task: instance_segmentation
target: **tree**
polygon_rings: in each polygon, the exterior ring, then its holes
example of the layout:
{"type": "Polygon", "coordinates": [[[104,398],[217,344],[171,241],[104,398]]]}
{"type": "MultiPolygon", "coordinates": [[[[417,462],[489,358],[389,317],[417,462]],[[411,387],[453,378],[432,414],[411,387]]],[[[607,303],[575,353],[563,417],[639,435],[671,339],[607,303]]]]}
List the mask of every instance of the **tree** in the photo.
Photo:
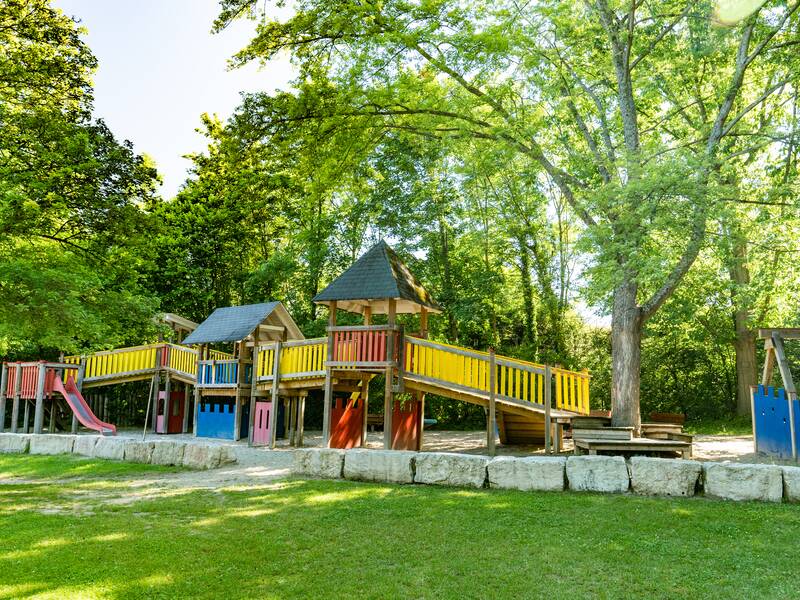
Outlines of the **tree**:
{"type": "Polygon", "coordinates": [[[791,96],[798,67],[792,42],[798,4],[770,4],[733,30],[710,30],[709,14],[697,3],[672,1],[652,5],[639,2],[545,2],[521,6],[514,2],[466,4],[449,0],[411,4],[404,2],[300,1],[293,16],[282,23],[269,18],[254,0],[224,0],[217,27],[243,15],[259,15],[258,34],[234,61],[266,60],[290,50],[301,71],[297,93],[268,104],[258,117],[264,136],[320,121],[322,129],[341,128],[381,131],[402,130],[418,134],[422,140],[469,138],[515,150],[550,180],[584,226],[583,247],[594,259],[589,275],[594,299],[605,302],[612,316],[612,400],[615,425],[638,426],[641,349],[644,326],[672,295],[696,259],[704,243],[708,222],[718,207],[717,183],[720,167],[731,158],[723,140],[744,135],[743,118],[773,95],[791,96]],[[779,77],[770,85],[758,67],[766,53],[779,68],[779,77]],[[702,121],[700,136],[686,136],[686,117],[702,121]],[[692,95],[700,89],[700,103],[692,95]]]}
{"type": "Polygon", "coordinates": [[[0,145],[0,292],[4,300],[0,309],[0,353],[38,354],[117,344],[123,340],[137,341],[148,328],[149,318],[156,309],[156,302],[142,293],[138,282],[139,244],[148,221],[140,206],[153,201],[158,179],[150,160],[135,154],[129,142],[119,143],[102,121],[91,121],[91,79],[96,63],[75,22],[41,0],[10,0],[0,5],[0,145]]]}

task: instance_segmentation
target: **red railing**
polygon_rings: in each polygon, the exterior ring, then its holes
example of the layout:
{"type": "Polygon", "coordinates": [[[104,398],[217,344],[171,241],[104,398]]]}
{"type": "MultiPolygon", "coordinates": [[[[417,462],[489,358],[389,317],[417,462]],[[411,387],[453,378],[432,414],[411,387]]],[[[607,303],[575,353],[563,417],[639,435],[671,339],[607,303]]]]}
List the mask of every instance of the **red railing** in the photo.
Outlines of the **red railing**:
{"type": "Polygon", "coordinates": [[[358,326],[354,327],[329,327],[332,347],[330,363],[335,366],[345,367],[350,366],[381,366],[397,360],[401,334],[398,328],[390,326],[358,326]],[[393,343],[389,341],[393,338],[393,343]]]}
{"type": "MultiPolygon", "coordinates": [[[[47,364],[40,362],[33,362],[29,363],[7,363],[7,374],[6,397],[13,398],[16,392],[16,387],[17,365],[20,365],[20,398],[25,399],[35,399],[38,383],[40,364],[47,364]]],[[[53,391],[53,384],[55,379],[62,376],[62,369],[47,366],[45,376],[45,387],[44,392],[45,396],[51,395],[53,391]]],[[[70,374],[74,379],[77,375],[77,367],[74,369],[64,369],[63,378],[65,379],[70,374]]]]}

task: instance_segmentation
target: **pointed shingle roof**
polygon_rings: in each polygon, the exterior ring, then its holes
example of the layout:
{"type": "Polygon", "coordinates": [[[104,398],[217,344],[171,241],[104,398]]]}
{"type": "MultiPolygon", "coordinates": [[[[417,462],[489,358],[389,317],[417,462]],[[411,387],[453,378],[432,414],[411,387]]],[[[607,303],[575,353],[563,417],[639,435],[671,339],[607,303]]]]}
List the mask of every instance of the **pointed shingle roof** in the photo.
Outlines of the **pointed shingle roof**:
{"type": "Polygon", "coordinates": [[[372,306],[373,315],[387,312],[388,299],[397,300],[397,313],[418,313],[423,306],[430,312],[442,312],[439,306],[389,245],[382,241],[371,248],[312,300],[317,303],[326,305],[335,300],[339,308],[353,312],[362,312],[366,305],[372,306]]]}
{"type": "Polygon", "coordinates": [[[289,339],[302,339],[302,334],[283,306],[280,302],[265,303],[237,306],[218,308],[189,335],[182,342],[187,345],[229,342],[237,342],[245,339],[251,334],[275,312],[278,320],[286,328],[289,339]]]}

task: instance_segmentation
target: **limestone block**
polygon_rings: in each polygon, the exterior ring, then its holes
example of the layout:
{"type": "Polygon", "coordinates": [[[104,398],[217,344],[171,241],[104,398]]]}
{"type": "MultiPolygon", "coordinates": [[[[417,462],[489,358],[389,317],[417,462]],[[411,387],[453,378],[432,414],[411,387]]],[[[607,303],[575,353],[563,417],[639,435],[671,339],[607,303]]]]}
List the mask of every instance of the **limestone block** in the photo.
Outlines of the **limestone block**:
{"type": "Polygon", "coordinates": [[[69,434],[38,434],[30,436],[30,445],[29,450],[31,454],[49,455],[66,454],[71,454],[76,436],[69,434]]]}
{"type": "Polygon", "coordinates": [[[492,459],[487,465],[489,488],[512,489],[527,491],[535,490],[542,491],[563,491],[565,486],[565,473],[566,457],[544,457],[540,456],[522,457],[515,457],[503,456],[492,459]]]}
{"type": "Polygon", "coordinates": [[[154,442],[127,440],[124,445],[124,460],[127,462],[131,462],[147,464],[151,462],[154,449],[154,442]]]}
{"type": "Polygon", "coordinates": [[[95,446],[100,436],[92,435],[78,435],[75,439],[72,452],[75,454],[93,458],[95,446]]]}
{"type": "Polygon", "coordinates": [[[569,489],[576,491],[613,492],[618,493],[627,492],[630,483],[627,465],[624,458],[617,456],[587,455],[589,456],[572,456],[567,459],[566,472],[569,485],[569,489]]]}
{"type": "Polygon", "coordinates": [[[342,478],[345,455],[345,450],[329,448],[302,448],[292,451],[292,473],[301,476],[307,476],[315,478],[342,478]]]}
{"type": "Polygon", "coordinates": [[[26,453],[29,451],[30,439],[31,436],[27,434],[9,433],[0,434],[0,453],[26,453]]]}
{"type": "Polygon", "coordinates": [[[124,452],[126,440],[121,438],[113,437],[107,437],[103,436],[98,438],[94,447],[94,457],[97,458],[115,460],[122,460],[124,457],[124,452]]]}
{"type": "Polygon", "coordinates": [[[397,483],[412,483],[414,479],[414,459],[417,453],[408,451],[354,449],[345,451],[343,474],[346,479],[366,481],[397,483]]]}
{"type": "Polygon", "coordinates": [[[697,461],[643,457],[631,457],[629,461],[631,480],[631,485],[634,493],[645,495],[672,496],[694,496],[697,482],[702,470],[702,465],[697,461]]]}
{"type": "Polygon", "coordinates": [[[710,463],[704,463],[705,491],[707,496],[739,501],[757,500],[761,501],[780,502],[783,496],[783,472],[781,466],[761,464],[710,463]]]}
{"type": "Polygon", "coordinates": [[[414,480],[417,483],[479,488],[483,487],[486,480],[486,471],[489,458],[485,456],[451,453],[432,453],[424,452],[418,454],[416,461],[416,474],[414,480]]]}

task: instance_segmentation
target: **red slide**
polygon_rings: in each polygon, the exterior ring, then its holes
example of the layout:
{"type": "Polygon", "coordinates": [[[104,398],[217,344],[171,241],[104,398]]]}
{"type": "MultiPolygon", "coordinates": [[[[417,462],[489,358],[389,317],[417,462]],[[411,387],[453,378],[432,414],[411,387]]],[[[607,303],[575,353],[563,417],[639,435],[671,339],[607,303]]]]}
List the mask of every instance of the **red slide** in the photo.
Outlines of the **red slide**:
{"type": "Polygon", "coordinates": [[[102,434],[116,435],[116,426],[103,422],[97,418],[82,396],[75,383],[71,375],[64,384],[59,377],[55,377],[53,383],[53,390],[58,392],[64,397],[82,425],[90,429],[95,430],[102,434]]]}

